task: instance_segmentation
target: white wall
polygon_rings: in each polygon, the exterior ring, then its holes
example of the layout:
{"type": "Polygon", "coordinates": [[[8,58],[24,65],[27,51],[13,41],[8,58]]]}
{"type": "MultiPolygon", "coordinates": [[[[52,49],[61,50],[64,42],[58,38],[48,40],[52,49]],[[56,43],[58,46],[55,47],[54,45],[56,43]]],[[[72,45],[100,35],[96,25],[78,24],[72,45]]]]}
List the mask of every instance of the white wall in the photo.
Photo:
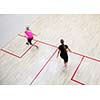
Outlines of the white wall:
{"type": "Polygon", "coordinates": [[[36,18],[37,19],[40,15],[26,14],[0,14],[0,48],[6,44],[7,44],[7,42],[17,34],[20,33],[24,32],[26,26],[30,25],[28,26],[31,26],[32,22],[33,24],[36,18]]]}

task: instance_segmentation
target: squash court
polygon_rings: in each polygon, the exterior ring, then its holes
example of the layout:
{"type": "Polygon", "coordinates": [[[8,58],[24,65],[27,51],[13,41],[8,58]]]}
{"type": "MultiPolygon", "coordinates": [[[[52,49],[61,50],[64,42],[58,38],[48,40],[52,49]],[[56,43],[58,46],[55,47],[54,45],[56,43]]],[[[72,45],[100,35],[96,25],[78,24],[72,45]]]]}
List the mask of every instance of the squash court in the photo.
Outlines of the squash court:
{"type": "Polygon", "coordinates": [[[93,14],[95,15],[89,14],[58,14],[53,14],[48,15],[43,15],[39,17],[33,22],[30,25],[32,32],[37,34],[37,37],[31,42],[34,44],[39,46],[39,49],[33,46],[26,45],[26,38],[19,36],[16,32],[15,35],[11,40],[13,41],[8,40],[8,42],[0,48],[0,84],[3,85],[100,85],[100,41],[100,15],[98,14],[93,14]],[[64,67],[63,61],[60,57],[60,55],[57,59],[58,46],[60,45],[60,39],[64,39],[65,43],[66,44],[67,44],[72,51],[73,52],[68,52],[69,59],[67,68],[64,67]]]}

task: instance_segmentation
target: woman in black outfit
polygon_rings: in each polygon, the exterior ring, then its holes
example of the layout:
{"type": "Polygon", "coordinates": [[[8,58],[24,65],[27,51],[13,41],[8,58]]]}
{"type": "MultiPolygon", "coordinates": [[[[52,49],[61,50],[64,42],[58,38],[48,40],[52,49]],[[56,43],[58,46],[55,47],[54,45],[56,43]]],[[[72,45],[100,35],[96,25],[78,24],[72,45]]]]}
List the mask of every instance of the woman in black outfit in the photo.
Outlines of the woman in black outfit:
{"type": "Polygon", "coordinates": [[[64,64],[66,68],[68,61],[68,56],[67,51],[70,51],[71,53],[71,51],[66,44],[65,46],[64,44],[64,40],[62,38],[60,41],[61,45],[57,48],[59,49],[57,56],[57,58],[60,52],[60,57],[64,60],[64,64]]]}

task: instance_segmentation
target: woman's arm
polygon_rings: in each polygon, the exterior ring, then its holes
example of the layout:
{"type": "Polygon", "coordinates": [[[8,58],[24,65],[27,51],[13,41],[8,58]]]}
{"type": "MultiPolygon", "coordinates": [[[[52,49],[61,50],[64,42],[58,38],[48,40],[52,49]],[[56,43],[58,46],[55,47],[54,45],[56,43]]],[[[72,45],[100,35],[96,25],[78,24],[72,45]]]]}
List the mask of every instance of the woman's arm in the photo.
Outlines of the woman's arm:
{"type": "Polygon", "coordinates": [[[60,50],[59,50],[57,54],[57,58],[59,56],[60,50]]]}
{"type": "Polygon", "coordinates": [[[71,51],[71,49],[67,48],[70,53],[71,51]]]}
{"type": "Polygon", "coordinates": [[[37,36],[37,35],[32,32],[32,35],[37,36]]]}
{"type": "Polygon", "coordinates": [[[26,37],[26,35],[22,34],[17,34],[22,37],[26,37]]]}
{"type": "Polygon", "coordinates": [[[36,34],[32,33],[34,36],[38,36],[36,34]]]}

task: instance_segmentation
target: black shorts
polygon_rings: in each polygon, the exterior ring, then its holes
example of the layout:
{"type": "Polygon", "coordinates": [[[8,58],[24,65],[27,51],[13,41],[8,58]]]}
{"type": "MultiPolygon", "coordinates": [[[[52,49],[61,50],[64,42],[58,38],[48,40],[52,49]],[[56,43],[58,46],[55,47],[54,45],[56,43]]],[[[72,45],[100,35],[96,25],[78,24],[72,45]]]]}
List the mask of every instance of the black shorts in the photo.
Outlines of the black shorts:
{"type": "Polygon", "coordinates": [[[67,63],[68,61],[68,54],[60,54],[61,57],[64,61],[65,62],[67,63]]]}
{"type": "Polygon", "coordinates": [[[32,45],[32,42],[33,38],[29,39],[30,38],[27,39],[30,44],[32,45]]]}

